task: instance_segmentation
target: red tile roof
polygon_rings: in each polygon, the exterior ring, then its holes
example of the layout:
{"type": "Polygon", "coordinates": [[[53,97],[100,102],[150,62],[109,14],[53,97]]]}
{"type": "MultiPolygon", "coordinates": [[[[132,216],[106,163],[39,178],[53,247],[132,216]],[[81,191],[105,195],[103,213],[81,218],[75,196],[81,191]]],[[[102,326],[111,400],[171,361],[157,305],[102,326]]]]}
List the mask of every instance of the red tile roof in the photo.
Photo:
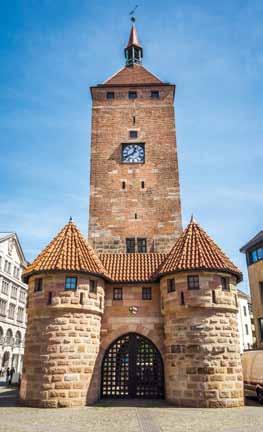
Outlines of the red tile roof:
{"type": "Polygon", "coordinates": [[[242,280],[242,274],[240,271],[197,223],[192,219],[190,223],[178,239],[159,270],[160,275],[180,271],[197,271],[201,270],[216,271],[220,271],[233,274],[237,277],[239,281],[242,280]]]}
{"type": "Polygon", "coordinates": [[[144,282],[151,281],[158,278],[158,269],[165,258],[166,254],[154,253],[145,253],[111,254],[106,254],[106,253],[99,256],[112,281],[117,282],[144,282]]]}
{"type": "Polygon", "coordinates": [[[156,280],[162,275],[182,271],[219,271],[236,275],[239,281],[243,278],[240,271],[197,223],[192,220],[178,239],[168,255],[159,253],[150,253],[112,254],[106,253],[97,255],[82,235],[74,223],[70,221],[51,242],[25,270],[22,277],[27,281],[30,275],[42,272],[57,271],[80,272],[97,275],[116,283],[145,282],[156,280]]]}
{"type": "Polygon", "coordinates": [[[124,67],[118,72],[106,80],[102,85],[130,85],[139,84],[137,85],[144,84],[162,84],[161,80],[150,72],[142,65],[135,64],[133,65],[124,67]]]}
{"type": "Polygon", "coordinates": [[[76,271],[99,275],[105,275],[107,278],[107,273],[102,264],[93,250],[87,242],[75,224],[71,220],[37,257],[25,270],[22,277],[26,280],[30,274],[49,271],[76,271]]]}

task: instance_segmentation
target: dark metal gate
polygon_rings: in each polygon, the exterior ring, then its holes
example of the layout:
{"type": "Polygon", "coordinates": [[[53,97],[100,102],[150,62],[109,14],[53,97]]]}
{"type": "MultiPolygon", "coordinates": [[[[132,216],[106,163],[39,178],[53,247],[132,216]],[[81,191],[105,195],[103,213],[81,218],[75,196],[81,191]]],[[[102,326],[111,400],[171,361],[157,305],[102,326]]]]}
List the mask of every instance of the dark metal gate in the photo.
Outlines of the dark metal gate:
{"type": "Polygon", "coordinates": [[[158,350],[150,340],[142,336],[135,333],[129,333],[122,336],[112,343],[105,354],[102,365],[102,371],[101,394],[102,398],[139,398],[158,399],[164,397],[164,375],[162,358],[158,350]]]}

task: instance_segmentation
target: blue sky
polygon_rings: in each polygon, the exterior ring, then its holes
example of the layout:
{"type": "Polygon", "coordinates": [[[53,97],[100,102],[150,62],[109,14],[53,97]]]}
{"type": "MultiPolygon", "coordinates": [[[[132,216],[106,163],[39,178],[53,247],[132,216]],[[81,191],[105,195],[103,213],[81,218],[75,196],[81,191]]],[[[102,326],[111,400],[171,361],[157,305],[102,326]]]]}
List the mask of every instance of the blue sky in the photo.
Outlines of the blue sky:
{"type": "MultiPolygon", "coordinates": [[[[31,260],[68,220],[70,214],[86,235],[88,225],[89,164],[91,105],[89,86],[99,84],[123,65],[123,48],[128,38],[130,24],[128,14],[137,1],[59,0],[2,0],[0,20],[0,151],[1,188],[0,225],[1,231],[17,231],[27,258],[31,260]]],[[[193,212],[198,221],[244,272],[245,280],[243,288],[247,287],[247,276],[244,256],[239,253],[239,248],[262,228],[263,201],[262,197],[263,67],[263,3],[259,1],[231,0],[218,2],[189,0],[165,1],[147,0],[139,1],[137,27],[144,50],[144,65],[166,81],[174,82],[177,86],[175,104],[184,226],[193,212]]]]}

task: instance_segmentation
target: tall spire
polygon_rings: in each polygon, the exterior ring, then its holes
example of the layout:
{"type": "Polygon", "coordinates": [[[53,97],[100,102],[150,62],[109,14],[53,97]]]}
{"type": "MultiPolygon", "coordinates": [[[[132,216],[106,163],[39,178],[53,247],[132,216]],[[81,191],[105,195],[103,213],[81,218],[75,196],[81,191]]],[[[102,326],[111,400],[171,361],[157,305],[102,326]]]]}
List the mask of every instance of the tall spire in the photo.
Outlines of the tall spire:
{"type": "Polygon", "coordinates": [[[143,56],[143,50],[140,44],[137,32],[137,30],[134,23],[135,23],[135,19],[133,16],[131,19],[132,25],[131,29],[128,43],[124,51],[126,60],[126,66],[130,66],[134,64],[141,64],[141,60],[143,56]]]}

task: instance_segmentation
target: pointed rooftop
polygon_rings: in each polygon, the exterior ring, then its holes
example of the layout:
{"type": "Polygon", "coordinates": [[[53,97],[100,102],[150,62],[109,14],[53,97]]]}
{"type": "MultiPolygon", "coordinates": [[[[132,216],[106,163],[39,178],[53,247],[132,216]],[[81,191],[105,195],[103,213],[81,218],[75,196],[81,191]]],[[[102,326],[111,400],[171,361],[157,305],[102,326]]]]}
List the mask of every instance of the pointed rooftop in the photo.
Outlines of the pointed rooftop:
{"type": "Polygon", "coordinates": [[[197,223],[192,216],[189,224],[178,239],[165,260],[159,271],[161,275],[167,274],[179,271],[216,271],[228,273],[235,275],[239,281],[242,280],[242,274],[239,270],[215,243],[201,227],[197,223]]]}
{"type": "Polygon", "coordinates": [[[159,78],[149,71],[142,65],[135,64],[131,66],[126,66],[105,81],[103,85],[133,85],[158,84],[164,84],[159,78]]]}
{"type": "Polygon", "coordinates": [[[142,48],[139,41],[137,30],[134,24],[133,23],[130,32],[129,40],[127,45],[126,48],[128,48],[132,46],[136,46],[137,47],[142,48]]]}
{"type": "Polygon", "coordinates": [[[85,273],[103,276],[107,277],[107,273],[99,259],[92,248],[88,243],[72,220],[71,217],[69,221],[57,235],[25,270],[23,274],[23,277],[26,281],[30,275],[41,272],[60,271],[85,272],[85,273]]]}

